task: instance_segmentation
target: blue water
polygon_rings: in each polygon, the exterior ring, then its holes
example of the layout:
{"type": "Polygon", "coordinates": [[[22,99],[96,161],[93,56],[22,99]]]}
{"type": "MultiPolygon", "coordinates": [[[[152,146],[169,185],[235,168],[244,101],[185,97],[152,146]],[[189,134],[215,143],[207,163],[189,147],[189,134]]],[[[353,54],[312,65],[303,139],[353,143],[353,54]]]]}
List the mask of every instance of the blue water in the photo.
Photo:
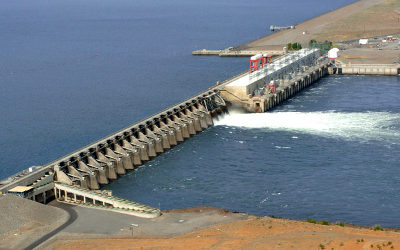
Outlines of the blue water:
{"type": "MultiPolygon", "coordinates": [[[[241,44],[267,34],[269,25],[291,25],[353,1],[347,0],[268,1],[252,3],[243,0],[231,1],[135,1],[129,0],[104,1],[92,0],[82,1],[26,0],[16,1],[0,0],[0,78],[0,179],[33,165],[44,164],[195,94],[221,80],[248,69],[248,58],[192,57],[190,51],[198,49],[218,49],[241,44]]],[[[117,195],[164,209],[201,205],[209,205],[262,215],[271,215],[302,219],[309,217],[334,221],[339,220],[362,224],[400,225],[395,209],[400,203],[397,186],[399,113],[399,77],[329,77],[322,80],[318,86],[310,89],[271,113],[248,117],[254,124],[236,124],[235,119],[239,114],[220,119],[220,125],[205,131],[108,186],[117,195]],[[277,121],[270,125],[265,121],[277,121]]]]}
{"type": "Polygon", "coordinates": [[[108,186],[117,195],[166,209],[202,205],[208,205],[260,215],[270,215],[300,219],[312,218],[320,220],[339,221],[368,225],[379,224],[385,226],[399,227],[400,223],[397,209],[400,205],[400,178],[398,173],[400,169],[400,102],[398,98],[400,91],[400,77],[330,76],[321,80],[315,85],[271,112],[262,114],[241,114],[233,113],[217,121],[215,126],[187,141],[108,186]]]}

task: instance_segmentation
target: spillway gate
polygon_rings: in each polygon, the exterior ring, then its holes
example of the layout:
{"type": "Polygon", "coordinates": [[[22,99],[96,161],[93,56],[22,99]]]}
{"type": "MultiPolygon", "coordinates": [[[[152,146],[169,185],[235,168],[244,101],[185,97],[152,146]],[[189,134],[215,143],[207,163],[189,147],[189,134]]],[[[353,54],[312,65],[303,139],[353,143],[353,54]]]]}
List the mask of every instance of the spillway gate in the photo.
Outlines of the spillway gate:
{"type": "Polygon", "coordinates": [[[0,185],[0,193],[5,193],[17,187],[25,187],[24,192],[19,192],[20,196],[45,203],[45,197],[55,196],[55,189],[54,182],[91,190],[96,190],[116,179],[120,176],[150,160],[182,142],[205,129],[213,125],[213,119],[226,111],[226,104],[220,95],[218,86],[214,86],[195,96],[175,105],[104,138],[63,157],[41,167],[32,168],[23,171],[2,181],[0,185]],[[44,176],[52,176],[51,180],[47,178],[43,181],[44,176]],[[42,183],[38,188],[36,183],[42,183]]]}

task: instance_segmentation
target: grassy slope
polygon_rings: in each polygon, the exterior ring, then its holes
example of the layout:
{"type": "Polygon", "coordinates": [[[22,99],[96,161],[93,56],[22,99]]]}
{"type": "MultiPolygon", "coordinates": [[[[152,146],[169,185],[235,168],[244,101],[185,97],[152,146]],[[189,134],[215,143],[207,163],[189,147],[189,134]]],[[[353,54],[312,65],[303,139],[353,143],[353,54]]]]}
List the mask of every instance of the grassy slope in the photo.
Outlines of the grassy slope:
{"type": "Polygon", "coordinates": [[[337,22],[327,26],[322,32],[318,33],[315,37],[316,40],[329,40],[334,42],[357,39],[365,37],[371,37],[380,35],[391,34],[400,32],[400,0],[387,0],[382,3],[361,11],[356,14],[337,22]]]}

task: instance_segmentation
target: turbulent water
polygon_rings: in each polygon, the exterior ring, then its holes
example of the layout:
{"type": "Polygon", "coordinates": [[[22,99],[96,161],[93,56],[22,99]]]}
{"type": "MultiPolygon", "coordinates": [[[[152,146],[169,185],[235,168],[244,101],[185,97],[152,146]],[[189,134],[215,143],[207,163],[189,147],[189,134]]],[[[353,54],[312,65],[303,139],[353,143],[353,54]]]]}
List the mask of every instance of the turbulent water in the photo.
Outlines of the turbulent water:
{"type": "Polygon", "coordinates": [[[400,143],[400,132],[398,124],[400,124],[400,114],[394,114],[387,112],[350,112],[346,113],[333,111],[317,112],[296,112],[291,111],[287,112],[278,112],[259,114],[235,114],[224,117],[222,120],[214,122],[218,126],[233,126],[243,128],[255,129],[258,128],[262,131],[291,131],[300,133],[316,135],[329,138],[336,138],[344,140],[353,140],[366,142],[373,141],[390,142],[394,144],[400,143]]]}
{"type": "MultiPolygon", "coordinates": [[[[15,1],[3,0],[0,9],[0,78],[0,179],[34,165],[45,164],[211,86],[218,80],[223,80],[248,68],[248,58],[192,57],[190,51],[198,49],[221,49],[252,40],[267,33],[269,25],[291,25],[353,1],[347,0],[268,1],[260,2],[215,0],[197,1],[178,0],[168,1],[102,0],[72,1],[44,0],[33,1],[25,0],[15,1]]],[[[400,205],[399,168],[399,93],[399,77],[329,76],[269,113],[261,114],[242,114],[233,112],[215,122],[215,126],[197,135],[104,188],[113,190],[114,194],[163,209],[207,205],[262,215],[271,215],[302,219],[309,218],[400,227],[397,209],[400,205]]]]}
{"type": "Polygon", "coordinates": [[[348,76],[329,76],[321,80],[316,84],[274,110],[264,114],[245,114],[234,111],[215,122],[215,126],[192,138],[124,178],[114,182],[109,186],[118,195],[163,208],[175,208],[183,206],[209,205],[239,211],[243,211],[260,215],[270,215],[301,219],[311,218],[332,221],[343,221],[365,225],[380,224],[386,226],[400,226],[400,219],[397,215],[397,209],[400,205],[400,177],[398,173],[400,169],[400,102],[398,98],[400,91],[400,77],[348,76]]]}

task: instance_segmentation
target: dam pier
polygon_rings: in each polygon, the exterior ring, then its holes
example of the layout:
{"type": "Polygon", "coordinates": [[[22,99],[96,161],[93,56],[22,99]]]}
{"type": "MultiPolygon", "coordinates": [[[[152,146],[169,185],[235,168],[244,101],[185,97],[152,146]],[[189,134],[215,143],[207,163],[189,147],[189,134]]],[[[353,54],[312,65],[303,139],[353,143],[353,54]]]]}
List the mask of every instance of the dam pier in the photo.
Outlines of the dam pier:
{"type": "Polygon", "coordinates": [[[77,205],[129,214],[146,218],[153,218],[161,215],[161,210],[122,199],[100,190],[104,186],[123,175],[213,125],[213,119],[226,112],[228,106],[236,107],[251,112],[265,112],[270,110],[303,90],[328,74],[334,74],[338,72],[333,62],[321,53],[319,49],[314,48],[290,52],[273,60],[271,55],[265,53],[256,55],[251,57],[249,70],[217,84],[202,92],[143,120],[135,123],[110,135],[43,166],[32,167],[5,179],[0,182],[0,194],[10,193],[45,204],[52,199],[77,205]]]}
{"type": "Polygon", "coordinates": [[[50,199],[56,198],[58,201],[86,206],[99,209],[131,214],[146,218],[152,218],[160,215],[160,210],[119,198],[98,190],[105,185],[166,151],[205,129],[213,125],[213,118],[226,111],[226,104],[219,94],[219,86],[215,86],[199,94],[106,137],[46,165],[27,169],[0,182],[0,193],[10,193],[39,202],[45,203],[50,199]]]}

